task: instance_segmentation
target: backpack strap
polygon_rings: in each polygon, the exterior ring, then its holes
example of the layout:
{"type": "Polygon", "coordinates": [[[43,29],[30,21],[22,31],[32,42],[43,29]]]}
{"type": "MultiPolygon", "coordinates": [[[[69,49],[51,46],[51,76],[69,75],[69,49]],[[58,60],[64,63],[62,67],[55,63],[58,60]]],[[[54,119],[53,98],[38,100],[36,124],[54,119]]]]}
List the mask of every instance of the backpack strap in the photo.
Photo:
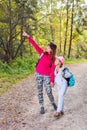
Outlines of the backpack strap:
{"type": "Polygon", "coordinates": [[[67,70],[69,71],[69,70],[66,66],[62,71],[65,73],[66,69],[67,70]]]}
{"type": "Polygon", "coordinates": [[[44,55],[44,51],[40,56],[36,64],[36,68],[38,64],[41,59],[44,55]]]}
{"type": "MultiPolygon", "coordinates": [[[[65,71],[68,70],[68,71],[70,70],[66,67],[62,70],[64,73],[65,75],[65,71]]],[[[69,82],[69,78],[65,78],[63,75],[64,79],[68,82],[67,83],[69,82]]]]}

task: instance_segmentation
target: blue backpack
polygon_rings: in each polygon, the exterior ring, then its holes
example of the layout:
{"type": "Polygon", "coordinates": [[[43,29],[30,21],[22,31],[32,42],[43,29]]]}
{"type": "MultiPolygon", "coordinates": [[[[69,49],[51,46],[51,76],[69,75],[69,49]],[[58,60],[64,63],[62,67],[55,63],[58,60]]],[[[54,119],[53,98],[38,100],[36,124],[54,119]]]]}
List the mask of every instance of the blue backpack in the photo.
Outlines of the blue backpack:
{"type": "MultiPolygon", "coordinates": [[[[73,87],[75,84],[75,80],[74,76],[72,72],[69,73],[71,73],[71,77],[67,78],[63,77],[67,80],[68,86],[69,87],[73,87]]],[[[66,69],[69,71],[68,68],[64,68],[63,71],[64,73],[66,69]]]]}

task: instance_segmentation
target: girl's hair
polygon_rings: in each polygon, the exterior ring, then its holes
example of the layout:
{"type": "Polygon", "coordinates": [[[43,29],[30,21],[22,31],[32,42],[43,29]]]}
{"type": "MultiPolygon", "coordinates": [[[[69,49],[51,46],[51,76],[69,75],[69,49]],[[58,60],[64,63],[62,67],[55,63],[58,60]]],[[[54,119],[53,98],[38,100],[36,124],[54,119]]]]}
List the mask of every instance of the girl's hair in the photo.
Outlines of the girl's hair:
{"type": "Polygon", "coordinates": [[[61,64],[60,63],[60,68],[64,65],[60,62],[61,64]]]}
{"type": "Polygon", "coordinates": [[[50,46],[51,50],[52,50],[51,55],[51,61],[54,62],[55,60],[56,48],[58,47],[52,42],[51,42],[47,45],[50,46]]]}

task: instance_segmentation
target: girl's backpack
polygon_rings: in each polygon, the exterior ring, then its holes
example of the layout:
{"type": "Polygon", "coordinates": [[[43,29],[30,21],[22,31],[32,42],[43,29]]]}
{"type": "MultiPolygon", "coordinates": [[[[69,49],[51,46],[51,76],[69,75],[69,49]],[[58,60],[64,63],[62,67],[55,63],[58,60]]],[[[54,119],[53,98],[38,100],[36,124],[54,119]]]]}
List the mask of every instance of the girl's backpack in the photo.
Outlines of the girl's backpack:
{"type": "MultiPolygon", "coordinates": [[[[72,75],[68,78],[63,77],[67,80],[68,87],[73,87],[75,84],[75,80],[74,76],[72,72],[69,73],[72,75]]],[[[69,71],[69,69],[67,68],[64,68],[63,71],[64,73],[66,69],[69,71]]]]}

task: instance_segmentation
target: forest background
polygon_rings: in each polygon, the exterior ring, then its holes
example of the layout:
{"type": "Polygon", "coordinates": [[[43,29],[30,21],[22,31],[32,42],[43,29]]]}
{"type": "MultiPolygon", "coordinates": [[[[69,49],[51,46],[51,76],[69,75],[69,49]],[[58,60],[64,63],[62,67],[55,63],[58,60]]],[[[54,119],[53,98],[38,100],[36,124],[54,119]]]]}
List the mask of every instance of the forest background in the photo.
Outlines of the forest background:
{"type": "Polygon", "coordinates": [[[50,41],[54,42],[57,46],[57,55],[62,55],[66,58],[66,63],[70,63],[73,61],[77,62],[82,61],[87,61],[87,4],[85,0],[0,0],[0,95],[6,91],[16,82],[34,72],[35,65],[38,58],[38,55],[35,50],[22,35],[23,30],[24,30],[31,35],[40,46],[45,49],[45,48],[50,41]]]}

